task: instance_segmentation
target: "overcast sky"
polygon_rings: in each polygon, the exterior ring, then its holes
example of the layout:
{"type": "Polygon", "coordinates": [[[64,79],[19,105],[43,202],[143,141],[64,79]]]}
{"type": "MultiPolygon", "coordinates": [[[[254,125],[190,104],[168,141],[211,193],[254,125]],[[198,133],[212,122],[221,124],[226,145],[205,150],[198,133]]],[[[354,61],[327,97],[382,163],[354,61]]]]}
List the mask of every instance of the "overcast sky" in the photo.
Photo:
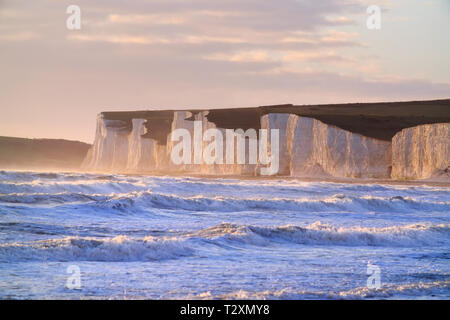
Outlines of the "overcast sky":
{"type": "Polygon", "coordinates": [[[160,0],[134,1],[112,0],[0,0],[0,135],[26,137],[64,138],[92,142],[95,131],[95,116],[103,110],[119,110],[242,107],[285,103],[304,104],[412,100],[450,98],[450,0],[160,0]],[[81,30],[67,30],[66,25],[66,8],[73,3],[81,8],[81,30]],[[373,4],[382,8],[381,30],[367,30],[367,7],[373,4]]]}

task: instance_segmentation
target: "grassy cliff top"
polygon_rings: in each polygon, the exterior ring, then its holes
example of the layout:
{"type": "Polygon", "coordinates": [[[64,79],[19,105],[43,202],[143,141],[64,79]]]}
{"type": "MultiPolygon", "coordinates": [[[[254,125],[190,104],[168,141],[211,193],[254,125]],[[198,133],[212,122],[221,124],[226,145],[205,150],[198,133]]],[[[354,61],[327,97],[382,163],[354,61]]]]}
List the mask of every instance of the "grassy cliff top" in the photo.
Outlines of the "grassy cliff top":
{"type": "MultiPolygon", "coordinates": [[[[202,111],[209,111],[208,120],[215,123],[218,127],[234,129],[240,128],[245,129],[251,128],[258,129],[260,125],[260,116],[269,113],[287,113],[314,118],[328,124],[356,133],[382,140],[391,140],[394,135],[403,129],[423,124],[450,122],[450,98],[440,100],[397,102],[363,103],[307,105],[295,105],[289,104],[242,108],[204,109],[181,109],[177,111],[189,111],[195,113],[202,111]]],[[[141,111],[102,112],[105,119],[126,121],[130,123],[132,118],[140,118],[147,119],[148,136],[160,141],[164,141],[170,131],[170,126],[174,110],[149,110],[141,111]]]]}

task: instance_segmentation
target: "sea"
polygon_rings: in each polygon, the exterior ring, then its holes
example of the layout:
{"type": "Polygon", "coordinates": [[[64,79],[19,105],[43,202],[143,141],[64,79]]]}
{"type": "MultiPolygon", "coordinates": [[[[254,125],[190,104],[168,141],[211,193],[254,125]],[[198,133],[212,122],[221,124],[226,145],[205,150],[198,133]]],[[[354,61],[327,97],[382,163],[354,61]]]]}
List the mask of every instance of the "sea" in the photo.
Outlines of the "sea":
{"type": "Polygon", "coordinates": [[[245,179],[44,172],[0,171],[0,299],[450,299],[450,188],[442,185],[345,182],[305,181],[293,179],[245,179]]]}

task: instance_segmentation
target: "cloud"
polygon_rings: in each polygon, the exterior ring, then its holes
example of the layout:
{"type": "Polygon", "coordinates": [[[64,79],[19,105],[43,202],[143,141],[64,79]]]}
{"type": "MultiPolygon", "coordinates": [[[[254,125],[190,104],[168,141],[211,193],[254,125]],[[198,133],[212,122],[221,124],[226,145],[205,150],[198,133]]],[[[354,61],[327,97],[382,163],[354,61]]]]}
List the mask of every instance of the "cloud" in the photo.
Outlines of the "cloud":
{"type": "Polygon", "coordinates": [[[8,41],[6,42],[13,41],[13,42],[20,41],[26,41],[38,38],[38,35],[32,32],[19,32],[15,34],[0,34],[0,41],[8,41]]]}
{"type": "Polygon", "coordinates": [[[127,24],[132,24],[145,25],[149,24],[170,25],[179,25],[185,23],[185,19],[179,15],[172,15],[150,14],[130,14],[126,15],[116,14],[109,14],[108,17],[108,22],[112,23],[127,24]]]}
{"type": "Polygon", "coordinates": [[[291,62],[294,61],[304,61],[322,63],[330,62],[334,62],[347,63],[354,62],[354,60],[340,55],[333,51],[308,52],[296,51],[289,51],[284,53],[282,60],[291,62]]]}
{"type": "Polygon", "coordinates": [[[126,35],[90,35],[76,34],[72,34],[67,37],[71,40],[93,42],[106,42],[116,44],[139,44],[143,45],[154,44],[166,44],[170,43],[170,39],[161,38],[140,36],[126,35]]]}
{"type": "Polygon", "coordinates": [[[275,59],[271,57],[269,52],[260,50],[256,50],[252,51],[244,51],[236,53],[230,54],[217,53],[205,57],[205,59],[210,60],[214,60],[234,62],[265,62],[274,61],[275,59]]]}
{"type": "MultiPolygon", "coordinates": [[[[69,0],[2,0],[0,7],[0,85],[4,90],[0,90],[0,128],[15,114],[18,122],[25,113],[34,123],[30,128],[49,127],[48,119],[63,124],[66,116],[78,120],[67,125],[68,139],[82,133],[87,141],[94,131],[92,127],[79,133],[86,120],[94,119],[97,112],[107,110],[162,108],[251,106],[282,103],[320,103],[438,98],[450,96],[450,84],[433,82],[433,77],[411,80],[403,74],[393,72],[386,62],[407,59],[391,42],[385,41],[382,48],[390,49],[390,56],[374,49],[373,43],[383,41],[385,33],[368,33],[365,29],[366,10],[369,0],[284,0],[276,1],[254,0],[149,0],[125,2],[121,0],[78,0],[82,15],[82,29],[78,31],[67,31],[65,24],[67,6],[74,3],[69,0]]],[[[410,74],[420,74],[424,64],[415,63],[406,71],[410,74]]],[[[436,56],[429,56],[426,61],[439,61],[443,55],[436,49],[436,56]]],[[[390,11],[398,2],[383,0],[390,11]]],[[[412,18],[405,12],[403,16],[412,18]]]]}
{"type": "Polygon", "coordinates": [[[347,17],[343,16],[338,16],[340,17],[331,17],[327,18],[327,20],[330,24],[341,25],[350,25],[355,24],[355,21],[347,17]]]}

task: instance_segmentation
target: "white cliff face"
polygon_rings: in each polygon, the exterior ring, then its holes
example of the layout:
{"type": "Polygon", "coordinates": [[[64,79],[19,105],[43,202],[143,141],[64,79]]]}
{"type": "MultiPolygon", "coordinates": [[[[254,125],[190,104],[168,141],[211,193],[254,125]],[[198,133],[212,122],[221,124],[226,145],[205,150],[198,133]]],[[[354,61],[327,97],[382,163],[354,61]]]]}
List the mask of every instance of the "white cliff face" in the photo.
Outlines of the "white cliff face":
{"type": "Polygon", "coordinates": [[[215,124],[207,120],[208,111],[200,112],[194,115],[187,111],[175,111],[171,127],[171,133],[180,128],[186,130],[193,139],[189,141],[191,152],[191,163],[183,164],[174,164],[171,160],[172,149],[181,141],[172,141],[171,135],[168,136],[166,145],[160,145],[153,139],[144,137],[147,132],[146,119],[132,119],[131,132],[125,121],[107,120],[100,114],[97,119],[97,128],[95,140],[83,163],[82,168],[95,171],[118,172],[151,172],[185,174],[230,175],[255,175],[256,164],[249,164],[248,141],[245,150],[245,162],[241,164],[237,162],[237,138],[234,147],[234,158],[233,163],[227,163],[226,129],[216,128],[215,124]],[[217,129],[222,134],[223,140],[222,148],[217,149],[222,151],[221,161],[217,163],[206,164],[203,154],[212,141],[204,141],[203,136],[208,129],[217,129]],[[195,120],[200,129],[195,133],[195,124],[195,120]],[[198,149],[194,152],[196,140],[198,149]]]}
{"type": "Polygon", "coordinates": [[[439,178],[449,179],[450,177],[448,170],[450,165],[450,123],[440,123],[434,124],[422,125],[405,129],[395,135],[392,141],[392,178],[397,179],[416,179],[439,178]]]}
{"type": "Polygon", "coordinates": [[[279,144],[278,148],[279,152],[279,162],[278,175],[289,175],[291,163],[290,150],[287,145],[288,125],[290,114],[274,113],[269,114],[261,116],[261,129],[266,129],[268,134],[267,145],[268,143],[268,150],[272,150],[271,140],[271,130],[275,129],[279,130],[279,144]]]}
{"type": "Polygon", "coordinates": [[[128,133],[124,128],[124,123],[121,121],[109,120],[105,120],[101,114],[97,118],[97,126],[95,138],[93,145],[82,165],[83,168],[107,171],[111,171],[117,169],[125,168],[128,160],[128,133]]]}
{"type": "MultiPolygon", "coordinates": [[[[234,133],[227,136],[227,129],[217,127],[215,123],[207,121],[208,110],[196,116],[196,121],[202,121],[203,134],[210,129],[217,129],[220,133],[219,139],[223,141],[221,154],[218,158],[219,161],[212,164],[205,163],[205,159],[203,159],[203,164],[199,167],[199,172],[203,174],[220,175],[255,175],[256,165],[257,167],[257,161],[250,163],[249,148],[250,140],[245,138],[245,131],[237,132],[238,129],[228,129],[234,133]],[[240,139],[242,141],[243,149],[243,160],[241,164],[238,159],[238,145],[240,139]],[[232,147],[227,148],[227,142],[229,142],[233,141],[232,147]],[[227,162],[228,151],[229,153],[230,161],[227,162]]],[[[202,146],[204,152],[208,153],[208,146],[216,139],[211,137],[211,141],[203,141],[202,146]]]]}
{"type": "Polygon", "coordinates": [[[316,177],[325,176],[362,178],[389,178],[391,159],[391,143],[367,137],[331,126],[314,119],[290,115],[287,127],[287,137],[286,146],[290,153],[289,160],[291,164],[290,171],[290,176],[316,177]]]}
{"type": "Polygon", "coordinates": [[[172,132],[177,129],[187,129],[191,138],[191,164],[181,164],[175,165],[170,159],[170,155],[174,147],[180,141],[172,142],[170,135],[168,138],[166,153],[169,157],[168,161],[169,165],[168,171],[176,173],[187,173],[211,175],[255,175],[256,164],[249,164],[248,159],[248,145],[245,152],[245,163],[240,165],[237,161],[237,139],[236,139],[233,150],[234,155],[232,163],[227,163],[227,148],[226,144],[227,138],[227,133],[225,128],[217,128],[215,124],[207,120],[208,111],[197,112],[194,116],[191,112],[183,111],[175,111],[171,131],[172,132]],[[202,136],[210,129],[217,129],[221,136],[218,137],[223,143],[221,148],[218,148],[219,152],[219,160],[209,164],[205,162],[204,154],[209,146],[215,141],[215,138],[211,138],[211,141],[204,141],[202,136]],[[197,125],[197,131],[194,129],[197,125]]]}
{"type": "Polygon", "coordinates": [[[157,149],[157,144],[154,140],[142,137],[146,132],[145,124],[146,120],[142,119],[133,119],[131,133],[125,122],[117,120],[106,120],[100,114],[97,118],[97,126],[95,140],[82,165],[84,169],[112,172],[123,171],[144,171],[155,166],[157,159],[155,149],[157,149]]]}
{"type": "MultiPolygon", "coordinates": [[[[191,164],[176,164],[172,162],[171,153],[180,141],[172,141],[170,133],[166,145],[159,145],[155,140],[145,137],[147,131],[145,119],[132,119],[131,132],[128,124],[122,121],[105,120],[101,114],[97,120],[97,130],[94,143],[83,164],[84,169],[115,172],[157,172],[181,174],[238,175],[260,175],[265,165],[260,164],[259,141],[243,138],[243,133],[232,132],[237,136],[229,136],[226,129],[216,128],[215,124],[207,120],[208,111],[199,112],[194,115],[187,111],[175,111],[171,128],[171,133],[180,128],[186,130],[192,138],[189,142],[191,153],[191,164]],[[216,163],[206,164],[203,154],[214,139],[205,142],[202,137],[209,129],[219,129],[223,139],[223,144],[219,152],[221,160],[216,163]],[[238,162],[238,136],[244,143],[244,161],[238,162]],[[226,141],[230,138],[234,138],[234,146],[228,149],[226,141]],[[250,140],[257,146],[254,153],[249,152],[250,140]],[[200,154],[194,152],[196,142],[200,150],[200,154]],[[251,162],[251,154],[256,155],[251,162]]],[[[388,177],[391,160],[391,147],[389,142],[381,141],[356,134],[325,124],[317,120],[293,115],[272,113],[261,117],[261,129],[267,129],[267,150],[275,150],[271,144],[271,129],[278,129],[279,137],[278,175],[318,177],[324,176],[345,177],[372,177],[383,178],[388,177]]]]}
{"type": "MultiPolygon", "coordinates": [[[[168,135],[165,153],[167,157],[168,161],[166,167],[167,171],[178,173],[188,173],[194,171],[191,164],[174,164],[171,160],[171,154],[173,149],[175,145],[179,143],[178,141],[172,142],[170,134],[168,135]]],[[[194,122],[185,119],[192,117],[192,113],[187,111],[175,111],[174,116],[171,127],[171,133],[178,129],[186,129],[193,138],[194,135],[194,122]]],[[[194,154],[191,150],[191,160],[193,161],[194,154]]]]}
{"type": "Polygon", "coordinates": [[[155,154],[156,142],[151,139],[141,137],[146,134],[147,130],[145,126],[146,120],[144,119],[132,119],[132,130],[128,137],[128,149],[127,153],[128,159],[126,167],[126,171],[142,171],[156,166],[156,159],[155,154]]]}

